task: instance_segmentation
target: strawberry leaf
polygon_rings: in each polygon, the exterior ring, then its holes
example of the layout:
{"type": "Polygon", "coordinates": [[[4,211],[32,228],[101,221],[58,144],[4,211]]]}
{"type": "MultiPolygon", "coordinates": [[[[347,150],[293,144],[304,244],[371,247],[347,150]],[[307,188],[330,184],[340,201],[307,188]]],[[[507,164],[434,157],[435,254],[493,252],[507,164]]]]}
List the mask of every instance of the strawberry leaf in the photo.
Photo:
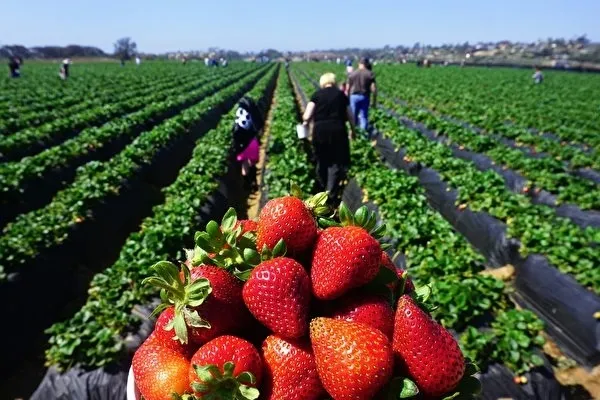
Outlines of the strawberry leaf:
{"type": "Polygon", "coordinates": [[[221,224],[221,228],[222,230],[227,232],[233,230],[237,222],[237,217],[235,209],[231,206],[227,211],[223,217],[221,224]]]}

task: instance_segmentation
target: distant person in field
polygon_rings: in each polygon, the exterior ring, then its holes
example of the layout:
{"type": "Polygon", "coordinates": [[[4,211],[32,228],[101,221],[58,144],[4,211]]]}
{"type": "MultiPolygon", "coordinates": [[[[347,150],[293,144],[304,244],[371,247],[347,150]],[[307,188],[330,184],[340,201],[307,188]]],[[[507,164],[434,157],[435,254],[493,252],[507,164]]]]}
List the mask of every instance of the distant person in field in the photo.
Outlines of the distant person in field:
{"type": "Polygon", "coordinates": [[[375,77],[372,71],[370,70],[371,66],[367,59],[361,59],[357,70],[352,73],[348,76],[348,92],[350,96],[350,104],[355,124],[359,126],[361,129],[368,130],[369,126],[368,117],[369,108],[371,104],[371,94],[373,97],[372,105],[376,106],[376,86],[375,77]]]}
{"type": "Polygon", "coordinates": [[[543,82],[544,78],[540,68],[536,66],[535,71],[535,72],[532,77],[534,81],[535,84],[540,84],[543,82]]]}
{"type": "Polygon", "coordinates": [[[313,121],[312,143],[317,164],[317,178],[322,190],[329,192],[330,205],[335,205],[339,203],[343,189],[342,185],[350,165],[350,139],[355,137],[355,130],[354,119],[350,109],[348,99],[336,85],[336,76],[332,73],[326,73],[320,77],[320,89],[313,94],[303,114],[303,124],[308,125],[309,121],[313,121]],[[351,135],[349,137],[345,122],[350,122],[351,135]]]}
{"type": "Polygon", "coordinates": [[[141,60],[139,56],[136,56],[135,61],[136,65],[140,66],[139,65],[141,64],[141,60]]]}
{"type": "Polygon", "coordinates": [[[239,102],[236,112],[235,121],[232,131],[233,141],[233,146],[236,156],[236,160],[240,163],[241,171],[244,181],[245,190],[255,191],[259,189],[256,180],[257,174],[257,169],[256,165],[259,160],[260,145],[258,136],[264,125],[264,120],[258,107],[252,98],[244,97],[239,102]]]}
{"type": "Polygon", "coordinates": [[[346,69],[346,73],[349,74],[353,72],[354,71],[353,64],[351,59],[347,58],[344,63],[345,63],[346,69]]]}
{"type": "Polygon", "coordinates": [[[18,56],[14,56],[9,59],[9,61],[8,65],[10,73],[10,77],[15,78],[19,78],[21,74],[20,73],[20,68],[22,64],[22,60],[18,56]]]}
{"type": "Polygon", "coordinates": [[[70,66],[71,62],[70,58],[65,58],[62,62],[59,74],[60,78],[64,80],[68,79],[68,78],[70,74],[70,66]]]}

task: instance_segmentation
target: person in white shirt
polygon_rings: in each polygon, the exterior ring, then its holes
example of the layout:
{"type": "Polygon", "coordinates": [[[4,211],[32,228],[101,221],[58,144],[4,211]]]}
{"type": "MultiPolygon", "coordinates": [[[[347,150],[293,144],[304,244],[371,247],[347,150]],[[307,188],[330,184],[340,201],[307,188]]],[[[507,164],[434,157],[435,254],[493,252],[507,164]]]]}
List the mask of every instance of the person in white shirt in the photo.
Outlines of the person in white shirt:
{"type": "Polygon", "coordinates": [[[71,62],[70,58],[65,58],[62,62],[61,68],[59,73],[60,77],[64,80],[68,79],[70,72],[70,66],[71,62]]]}
{"type": "Polygon", "coordinates": [[[135,61],[137,66],[138,64],[138,67],[141,63],[141,60],[139,56],[136,56],[135,61]]]}

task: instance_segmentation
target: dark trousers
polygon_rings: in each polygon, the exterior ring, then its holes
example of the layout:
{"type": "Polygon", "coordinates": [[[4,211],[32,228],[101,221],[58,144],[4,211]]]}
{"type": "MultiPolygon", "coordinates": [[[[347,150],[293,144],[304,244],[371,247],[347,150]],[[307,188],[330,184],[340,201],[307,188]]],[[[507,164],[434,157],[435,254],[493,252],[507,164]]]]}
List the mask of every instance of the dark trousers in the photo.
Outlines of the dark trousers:
{"type": "Polygon", "coordinates": [[[313,134],[313,141],[317,180],[320,186],[320,190],[329,192],[329,205],[336,206],[339,204],[343,190],[343,185],[346,178],[350,163],[349,144],[349,140],[345,127],[343,123],[316,123],[313,134]]]}

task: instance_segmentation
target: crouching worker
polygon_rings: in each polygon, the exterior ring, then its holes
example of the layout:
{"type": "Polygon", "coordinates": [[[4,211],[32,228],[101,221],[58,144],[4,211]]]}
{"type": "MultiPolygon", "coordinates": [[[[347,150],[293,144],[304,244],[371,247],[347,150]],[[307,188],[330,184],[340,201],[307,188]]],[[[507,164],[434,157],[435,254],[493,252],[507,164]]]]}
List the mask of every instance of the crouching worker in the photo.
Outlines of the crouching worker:
{"type": "Polygon", "coordinates": [[[233,144],[237,162],[240,163],[242,176],[244,177],[244,186],[245,190],[255,191],[259,188],[256,181],[257,173],[257,169],[256,165],[259,160],[259,154],[260,146],[258,136],[263,127],[264,123],[260,110],[254,101],[248,97],[243,97],[239,102],[235,118],[235,122],[232,130],[233,144]]]}

